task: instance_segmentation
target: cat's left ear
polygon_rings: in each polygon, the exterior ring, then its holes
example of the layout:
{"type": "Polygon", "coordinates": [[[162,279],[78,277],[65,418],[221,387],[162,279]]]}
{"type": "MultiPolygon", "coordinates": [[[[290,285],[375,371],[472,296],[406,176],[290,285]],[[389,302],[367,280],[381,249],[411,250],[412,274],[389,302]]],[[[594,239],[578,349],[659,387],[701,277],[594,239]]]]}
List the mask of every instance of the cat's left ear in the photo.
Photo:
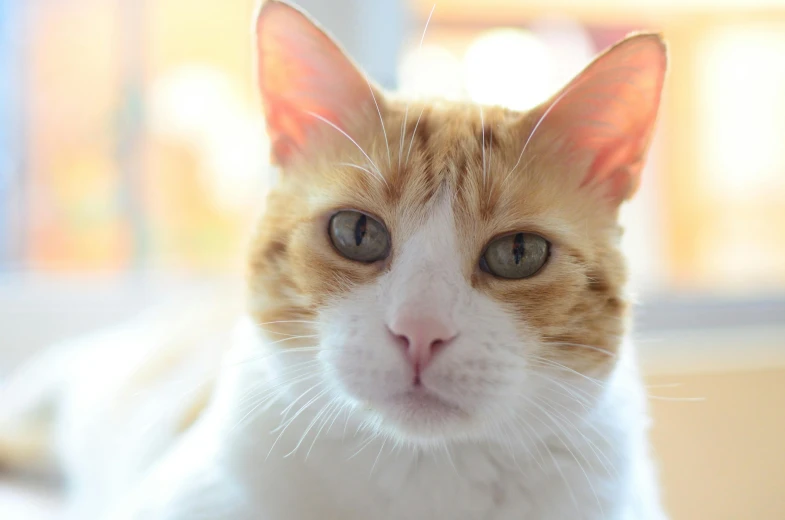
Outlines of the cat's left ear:
{"type": "Polygon", "coordinates": [[[348,126],[357,122],[366,111],[375,109],[376,99],[381,97],[378,92],[330,36],[298,8],[279,0],[267,0],[262,4],[256,21],[257,73],[271,146],[272,160],[284,166],[294,155],[318,152],[317,146],[325,146],[312,137],[326,125],[333,125],[350,134],[354,130],[348,126]]]}
{"type": "Polygon", "coordinates": [[[548,135],[567,149],[559,149],[581,165],[588,165],[588,170],[582,168],[578,181],[582,189],[589,187],[596,188],[615,205],[632,196],[636,190],[656,121],[667,64],[666,49],[662,38],[655,34],[639,34],[627,38],[609,49],[597,58],[553,98],[534,111],[535,120],[543,128],[535,128],[535,134],[548,135]]]}

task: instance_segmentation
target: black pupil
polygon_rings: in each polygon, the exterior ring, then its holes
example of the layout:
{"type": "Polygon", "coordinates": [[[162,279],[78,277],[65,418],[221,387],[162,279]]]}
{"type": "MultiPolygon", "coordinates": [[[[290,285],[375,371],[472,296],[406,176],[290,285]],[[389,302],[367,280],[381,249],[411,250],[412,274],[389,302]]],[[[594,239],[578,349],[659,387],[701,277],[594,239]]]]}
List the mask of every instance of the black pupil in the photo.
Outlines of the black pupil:
{"type": "Polygon", "coordinates": [[[524,238],[523,233],[519,233],[515,235],[513,242],[513,248],[512,252],[514,256],[516,265],[520,263],[523,258],[524,254],[524,238]]]}
{"type": "Polygon", "coordinates": [[[363,214],[358,220],[355,228],[354,235],[356,247],[361,245],[363,239],[367,232],[367,217],[363,214]]]}

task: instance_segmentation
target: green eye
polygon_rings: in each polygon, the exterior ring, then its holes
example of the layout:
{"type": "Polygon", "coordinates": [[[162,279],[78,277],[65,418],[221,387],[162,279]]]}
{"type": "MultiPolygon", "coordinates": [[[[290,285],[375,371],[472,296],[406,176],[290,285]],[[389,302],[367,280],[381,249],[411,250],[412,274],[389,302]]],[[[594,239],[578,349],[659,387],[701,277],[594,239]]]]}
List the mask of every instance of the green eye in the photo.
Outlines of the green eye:
{"type": "Polygon", "coordinates": [[[490,243],[482,257],[480,263],[482,269],[498,277],[508,279],[521,279],[533,276],[541,269],[548,259],[550,245],[547,240],[538,235],[527,233],[517,233],[498,238],[490,243]]]}
{"type": "Polygon", "coordinates": [[[390,248],[390,239],[389,234],[383,224],[366,214],[356,211],[347,210],[336,213],[330,220],[329,229],[330,238],[337,251],[346,258],[366,263],[371,263],[386,258],[390,248]]]}

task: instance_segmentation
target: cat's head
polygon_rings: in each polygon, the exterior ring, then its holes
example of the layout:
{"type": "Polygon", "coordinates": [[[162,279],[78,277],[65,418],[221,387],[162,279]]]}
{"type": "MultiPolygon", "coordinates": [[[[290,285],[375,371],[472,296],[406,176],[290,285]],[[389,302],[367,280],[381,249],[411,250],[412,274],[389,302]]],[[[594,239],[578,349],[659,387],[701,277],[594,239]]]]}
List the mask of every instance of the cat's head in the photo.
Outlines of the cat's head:
{"type": "MultiPolygon", "coordinates": [[[[271,1],[262,6],[257,25],[258,75],[274,161],[281,170],[254,238],[250,256],[251,312],[268,341],[276,350],[277,376],[305,394],[303,405],[320,393],[337,409],[350,407],[377,429],[404,440],[427,443],[449,439],[489,437],[507,428],[516,431],[546,406],[591,407],[616,363],[625,314],[625,264],[619,249],[618,206],[635,191],[655,122],[666,66],[665,48],[659,35],[643,34],[630,37],[605,52],[549,101],[526,113],[468,103],[405,102],[385,94],[370,81],[317,25],[286,3],[271,1]]],[[[508,66],[527,67],[512,55],[508,66]]]]}

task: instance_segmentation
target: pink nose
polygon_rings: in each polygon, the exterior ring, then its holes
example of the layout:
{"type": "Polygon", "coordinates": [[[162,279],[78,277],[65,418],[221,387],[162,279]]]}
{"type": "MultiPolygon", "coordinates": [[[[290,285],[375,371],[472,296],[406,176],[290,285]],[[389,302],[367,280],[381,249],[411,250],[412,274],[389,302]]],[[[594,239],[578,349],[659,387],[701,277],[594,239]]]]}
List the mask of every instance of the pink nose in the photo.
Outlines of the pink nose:
{"type": "Polygon", "coordinates": [[[403,348],[414,370],[415,376],[414,380],[415,384],[420,384],[420,374],[430,362],[435,354],[448,345],[457,336],[457,331],[444,320],[433,317],[405,314],[398,317],[391,322],[389,329],[403,348]]]}

